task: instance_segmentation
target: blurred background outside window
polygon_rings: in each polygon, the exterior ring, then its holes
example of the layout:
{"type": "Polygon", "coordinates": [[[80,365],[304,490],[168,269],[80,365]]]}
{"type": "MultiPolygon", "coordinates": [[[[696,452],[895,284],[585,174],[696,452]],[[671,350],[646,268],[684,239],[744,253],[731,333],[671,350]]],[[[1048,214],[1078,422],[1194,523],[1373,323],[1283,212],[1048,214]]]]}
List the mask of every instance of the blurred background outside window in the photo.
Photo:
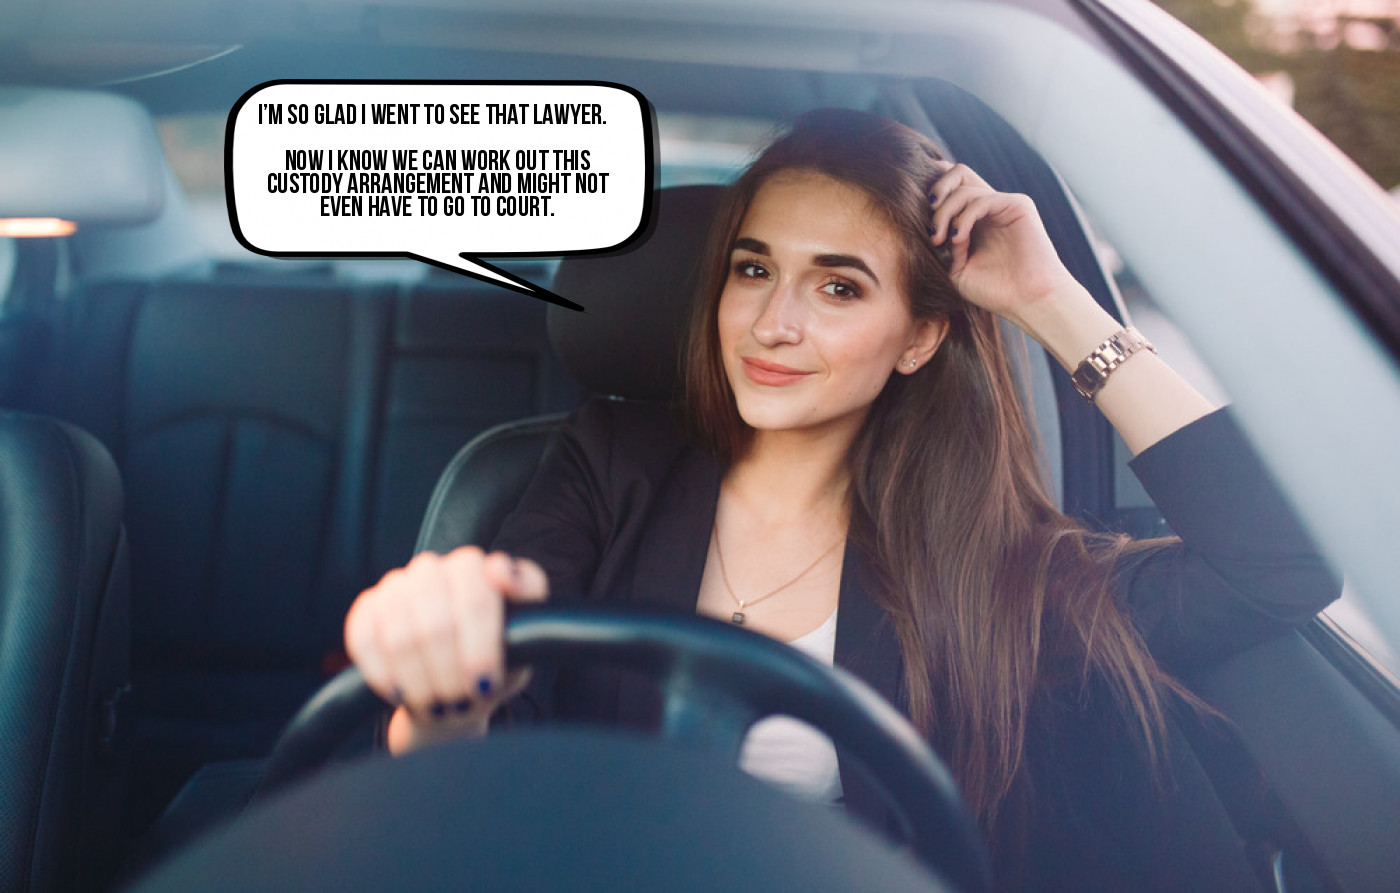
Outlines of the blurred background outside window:
{"type": "Polygon", "coordinates": [[[1289,104],[1387,190],[1400,199],[1400,73],[1400,0],[1156,0],[1157,4],[1211,42],[1268,87],[1282,101],[1289,104]]]}

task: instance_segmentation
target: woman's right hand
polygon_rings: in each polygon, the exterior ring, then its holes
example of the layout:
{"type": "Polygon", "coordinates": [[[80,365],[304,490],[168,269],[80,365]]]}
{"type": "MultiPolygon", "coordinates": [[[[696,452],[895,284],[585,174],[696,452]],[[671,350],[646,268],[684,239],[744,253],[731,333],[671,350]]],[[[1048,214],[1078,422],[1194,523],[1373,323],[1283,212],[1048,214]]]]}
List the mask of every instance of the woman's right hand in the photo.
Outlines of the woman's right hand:
{"type": "Polygon", "coordinates": [[[459,733],[484,734],[490,715],[501,702],[518,692],[528,682],[528,669],[505,675],[503,639],[504,601],[540,602],[548,596],[548,580],[539,565],[498,552],[488,554],[474,546],[463,546],[446,555],[424,552],[414,557],[406,566],[389,572],[374,586],[361,593],[349,609],[345,624],[346,652],[361,671],[368,685],[387,701],[399,705],[389,727],[389,749],[396,754],[432,740],[459,733]]]}

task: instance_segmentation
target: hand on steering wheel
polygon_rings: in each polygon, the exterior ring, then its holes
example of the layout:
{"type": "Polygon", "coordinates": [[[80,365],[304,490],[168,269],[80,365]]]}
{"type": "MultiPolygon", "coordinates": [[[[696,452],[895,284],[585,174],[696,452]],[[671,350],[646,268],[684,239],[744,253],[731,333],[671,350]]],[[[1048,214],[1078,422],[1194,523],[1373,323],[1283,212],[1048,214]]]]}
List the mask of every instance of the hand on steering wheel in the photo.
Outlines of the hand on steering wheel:
{"type": "Polygon", "coordinates": [[[369,685],[383,700],[404,708],[396,713],[389,729],[389,749],[396,754],[454,734],[484,735],[490,717],[499,704],[518,693],[528,683],[528,668],[505,673],[501,634],[505,603],[542,602],[548,595],[547,577],[536,563],[497,552],[487,553],[475,546],[464,546],[444,555],[421,551],[403,568],[393,570],[355,600],[345,620],[346,651],[369,685]]]}
{"type": "MultiPolygon", "coordinates": [[[[542,661],[604,663],[637,669],[659,680],[665,696],[663,737],[717,747],[736,760],[745,731],[760,717],[781,712],[812,724],[869,770],[870,775],[907,826],[912,851],[922,862],[966,891],[990,889],[990,870],[979,833],[948,771],[903,717],[866,685],[840,669],[827,667],[768,637],[705,618],[621,612],[532,608],[514,611],[506,624],[507,657],[514,666],[542,661]]],[[[342,739],[384,708],[354,668],[345,671],[312,699],[293,720],[274,749],[260,795],[290,783],[322,763],[342,739]]]]}

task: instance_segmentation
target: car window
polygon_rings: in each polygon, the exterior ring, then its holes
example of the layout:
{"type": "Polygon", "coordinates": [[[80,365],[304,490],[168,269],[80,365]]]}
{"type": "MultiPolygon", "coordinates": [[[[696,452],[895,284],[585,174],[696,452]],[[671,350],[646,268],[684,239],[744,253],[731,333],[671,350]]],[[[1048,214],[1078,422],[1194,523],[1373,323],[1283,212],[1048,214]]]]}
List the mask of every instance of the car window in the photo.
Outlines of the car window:
{"type": "MultiPolygon", "coordinates": [[[[1230,403],[1231,398],[1184,333],[1172,320],[1108,240],[1098,238],[1096,246],[1105,270],[1111,274],[1120,293],[1128,320],[1147,336],[1159,353],[1184,377],[1213,403],[1223,405],[1230,403]]],[[[1346,632],[1355,647],[1362,649],[1392,673],[1400,676],[1400,658],[1386,640],[1377,624],[1351,586],[1344,585],[1341,598],[1323,613],[1346,632]]],[[[1115,437],[1115,463],[1114,486],[1115,506],[1122,515],[1155,510],[1149,497],[1127,465],[1131,455],[1121,438],[1115,437]]]]}
{"type": "Polygon", "coordinates": [[[662,187],[681,185],[732,182],[752,159],[756,150],[773,137],[778,122],[752,118],[688,114],[660,114],[657,121],[659,137],[658,185],[662,187]]]}
{"type": "MultiPolygon", "coordinates": [[[[1357,321],[1356,306],[1390,307],[1367,289],[1388,275],[1361,276],[1372,267],[1339,263],[1337,258],[1391,256],[1384,237],[1395,211],[1374,186],[1340,170],[1325,185],[1306,170],[1325,170],[1333,152],[1280,116],[1278,107],[1242,89],[1227,96],[1250,113],[1242,119],[1271,137],[1274,154],[1239,149],[1238,159],[1218,143],[1215,119],[1197,129],[1176,116],[1139,81],[1086,52],[1079,67],[1048,68],[1055,83],[1033,108],[1016,106],[1014,96],[997,97],[995,84],[981,92],[1055,169],[1125,265],[1118,275],[1133,278],[1196,348],[1235,405],[1242,426],[1330,559],[1351,579],[1368,616],[1390,641],[1400,640],[1394,588],[1393,508],[1397,501],[1393,446],[1400,434],[1400,386],[1384,342],[1357,321]],[[1320,224],[1317,213],[1299,214],[1294,204],[1326,205],[1337,218],[1320,224]],[[1251,178],[1238,173],[1248,159],[1251,178]]],[[[1136,298],[1136,316],[1150,337],[1175,345],[1136,298]]],[[[1366,623],[1354,623],[1347,631],[1364,641],[1366,623]]],[[[1380,637],[1370,637],[1372,651],[1385,652],[1380,637]]],[[[1221,68],[1220,84],[1239,73],[1221,68]]],[[[1186,357],[1171,356],[1186,371],[1186,357]]]]}
{"type": "Polygon", "coordinates": [[[157,131],[169,166],[182,190],[200,241],[212,257],[247,259],[248,253],[234,238],[228,223],[224,187],[223,148],[226,113],[194,113],[161,117],[156,120],[157,131]]]}

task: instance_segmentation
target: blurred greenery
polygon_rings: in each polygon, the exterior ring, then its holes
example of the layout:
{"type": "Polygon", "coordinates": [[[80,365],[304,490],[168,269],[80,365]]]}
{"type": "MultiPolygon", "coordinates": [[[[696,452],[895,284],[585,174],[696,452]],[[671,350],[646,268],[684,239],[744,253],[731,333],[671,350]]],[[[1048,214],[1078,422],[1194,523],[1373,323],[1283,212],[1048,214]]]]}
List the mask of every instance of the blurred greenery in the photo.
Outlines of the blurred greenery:
{"type": "Polygon", "coordinates": [[[1395,20],[1386,16],[1361,22],[1389,39],[1385,49],[1357,49],[1342,40],[1329,40],[1307,31],[1290,35],[1291,40],[1281,40],[1267,29],[1268,20],[1261,17],[1249,0],[1156,0],[1159,6],[1196,31],[1254,75],[1285,71],[1294,83],[1294,108],[1388,190],[1400,186],[1400,69],[1400,48],[1394,36],[1395,20]]]}

